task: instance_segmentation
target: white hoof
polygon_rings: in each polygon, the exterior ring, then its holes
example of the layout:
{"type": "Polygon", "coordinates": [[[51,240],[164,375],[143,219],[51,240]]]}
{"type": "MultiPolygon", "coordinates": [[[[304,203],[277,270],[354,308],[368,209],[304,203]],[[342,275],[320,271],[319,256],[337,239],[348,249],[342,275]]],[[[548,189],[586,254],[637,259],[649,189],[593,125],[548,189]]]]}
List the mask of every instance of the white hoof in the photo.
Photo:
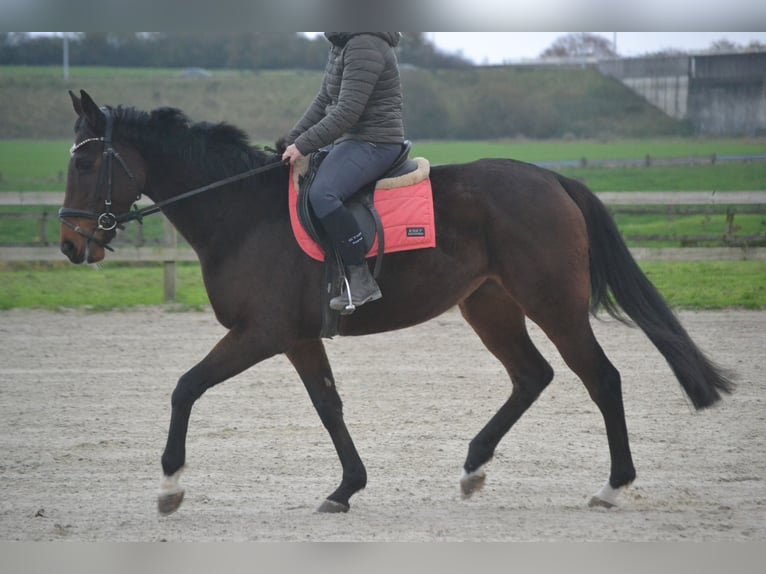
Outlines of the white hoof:
{"type": "Polygon", "coordinates": [[[486,474],[482,467],[470,473],[463,471],[460,481],[462,496],[465,499],[469,498],[476,492],[483,488],[486,478],[486,474]]]}
{"type": "Polygon", "coordinates": [[[168,515],[176,511],[180,506],[183,500],[185,492],[179,483],[179,478],[185,467],[183,467],[170,476],[164,476],[160,486],[157,503],[158,503],[158,511],[163,515],[168,515]]]}
{"type": "Polygon", "coordinates": [[[588,505],[590,507],[595,507],[612,508],[617,506],[617,499],[620,492],[624,487],[617,489],[612,488],[608,481],[597,493],[593,495],[588,505]]]}

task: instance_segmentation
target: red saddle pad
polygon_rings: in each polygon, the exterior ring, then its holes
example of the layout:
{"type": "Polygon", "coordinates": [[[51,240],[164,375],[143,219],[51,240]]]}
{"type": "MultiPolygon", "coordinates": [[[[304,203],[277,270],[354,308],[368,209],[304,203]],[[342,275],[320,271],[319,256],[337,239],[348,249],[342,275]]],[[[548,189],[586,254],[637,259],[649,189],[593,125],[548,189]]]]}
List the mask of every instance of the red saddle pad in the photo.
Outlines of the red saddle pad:
{"type": "MultiPolygon", "coordinates": [[[[380,216],[384,230],[384,253],[388,253],[435,247],[436,243],[431,179],[427,178],[415,184],[389,189],[377,189],[374,198],[375,206],[380,216]]],[[[324,254],[321,248],[306,232],[299,220],[297,212],[298,193],[291,167],[291,175],[289,179],[289,208],[291,224],[296,240],[304,252],[315,260],[324,261],[324,254]]],[[[366,257],[377,256],[378,241],[377,236],[366,257]]]]}

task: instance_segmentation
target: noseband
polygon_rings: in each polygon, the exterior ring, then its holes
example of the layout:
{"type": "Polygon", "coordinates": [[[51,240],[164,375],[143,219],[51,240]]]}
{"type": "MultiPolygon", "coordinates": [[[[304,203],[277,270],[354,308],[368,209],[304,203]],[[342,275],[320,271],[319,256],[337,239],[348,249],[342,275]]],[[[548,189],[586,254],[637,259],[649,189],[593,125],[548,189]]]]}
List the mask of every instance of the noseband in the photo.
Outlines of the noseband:
{"type": "Polygon", "coordinates": [[[125,213],[117,215],[111,212],[113,188],[113,158],[118,161],[138,190],[137,200],[141,198],[142,191],[129,167],[113,146],[112,138],[113,126],[113,117],[110,108],[100,108],[106,119],[105,136],[86,139],[72,146],[70,155],[74,154],[79,148],[90,142],[103,142],[104,146],[103,154],[106,166],[99,174],[98,189],[104,184],[104,174],[106,178],[106,190],[103,211],[99,214],[92,211],[61,207],[58,212],[60,222],[83,237],[112,252],[113,248],[79,226],[73,224],[64,218],[71,217],[84,218],[98,221],[97,231],[111,231],[125,223],[135,220],[142,224],[143,217],[159,212],[163,207],[206,191],[226,185],[288,164],[289,160],[276,161],[186,192],[140,209],[135,208],[125,213]]]}
{"type": "MultiPolygon", "coordinates": [[[[130,179],[138,189],[138,184],[133,173],[113,145],[113,116],[109,108],[100,108],[106,119],[105,133],[103,137],[95,137],[86,139],[72,146],[70,150],[71,155],[88,143],[100,141],[104,144],[103,154],[104,160],[104,166],[100,172],[98,182],[98,190],[106,183],[106,189],[103,212],[99,213],[91,211],[62,207],[57,214],[61,223],[87,239],[108,250],[113,251],[111,247],[98,239],[92,234],[66,220],[67,217],[75,217],[96,220],[98,225],[96,231],[111,231],[129,219],[123,216],[118,216],[111,212],[113,189],[113,160],[116,159],[120,164],[130,179]]],[[[139,189],[137,200],[141,198],[141,190],[139,189]]]]}

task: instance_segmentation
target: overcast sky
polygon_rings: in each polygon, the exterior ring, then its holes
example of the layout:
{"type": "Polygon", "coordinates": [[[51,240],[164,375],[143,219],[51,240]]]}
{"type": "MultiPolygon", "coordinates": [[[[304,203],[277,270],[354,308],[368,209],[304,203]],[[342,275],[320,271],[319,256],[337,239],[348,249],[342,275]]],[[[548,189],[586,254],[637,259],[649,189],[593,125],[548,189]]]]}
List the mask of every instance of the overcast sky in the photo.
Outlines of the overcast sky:
{"type": "MultiPolygon", "coordinates": [[[[463,56],[479,64],[494,64],[536,58],[558,38],[569,32],[434,32],[425,34],[440,49],[450,52],[461,52],[463,56]]],[[[726,38],[738,45],[746,45],[754,40],[766,45],[766,32],[616,32],[617,53],[622,57],[636,56],[671,48],[687,51],[698,51],[706,49],[715,41],[726,38]]],[[[593,32],[607,38],[610,42],[614,40],[614,32],[593,32]]]]}

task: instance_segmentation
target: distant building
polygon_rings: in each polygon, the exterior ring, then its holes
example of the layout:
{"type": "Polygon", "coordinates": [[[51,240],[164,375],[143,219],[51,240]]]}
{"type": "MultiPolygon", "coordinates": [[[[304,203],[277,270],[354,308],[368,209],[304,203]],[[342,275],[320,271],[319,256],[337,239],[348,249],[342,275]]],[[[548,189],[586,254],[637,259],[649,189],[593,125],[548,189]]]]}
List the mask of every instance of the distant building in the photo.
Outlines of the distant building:
{"type": "Polygon", "coordinates": [[[597,63],[599,70],[604,74],[615,78],[632,89],[671,117],[688,120],[699,134],[714,135],[751,135],[766,134],[766,52],[729,54],[679,55],[607,60],[597,63]]]}

